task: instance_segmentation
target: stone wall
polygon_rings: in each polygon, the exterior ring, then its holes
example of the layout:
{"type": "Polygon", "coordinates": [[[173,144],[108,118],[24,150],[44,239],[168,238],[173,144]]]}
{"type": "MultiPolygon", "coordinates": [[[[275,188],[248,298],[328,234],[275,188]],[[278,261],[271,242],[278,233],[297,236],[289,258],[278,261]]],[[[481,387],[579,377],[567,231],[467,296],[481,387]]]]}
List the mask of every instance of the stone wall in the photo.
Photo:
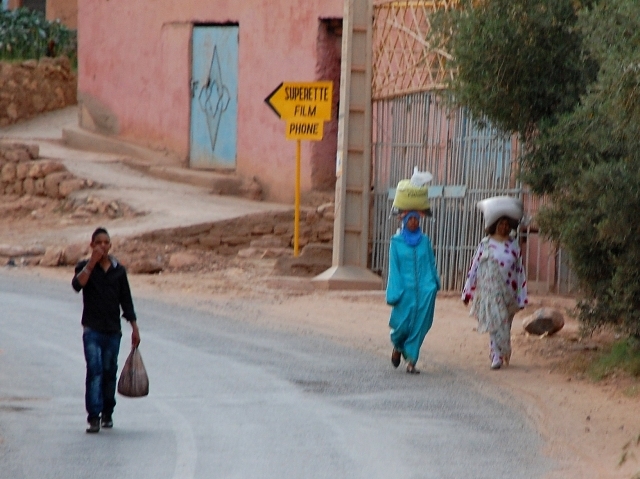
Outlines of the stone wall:
{"type": "MultiPolygon", "coordinates": [[[[114,239],[114,255],[133,274],[153,274],[165,271],[192,271],[206,269],[211,254],[224,258],[259,259],[275,259],[274,273],[282,275],[313,276],[331,267],[334,207],[331,202],[318,207],[306,207],[301,210],[300,239],[300,257],[292,257],[294,211],[255,214],[246,217],[223,221],[154,231],[130,238],[114,239]]],[[[60,246],[45,247],[37,245],[24,246],[0,245],[0,262],[25,265],[56,266],[72,266],[90,253],[87,243],[83,242],[60,246]]]]}
{"type": "MultiPolygon", "coordinates": [[[[294,211],[282,212],[262,213],[241,218],[180,228],[161,230],[145,234],[137,238],[142,241],[159,243],[166,245],[178,245],[187,249],[208,250],[224,255],[236,255],[239,251],[251,248],[263,253],[268,249],[291,248],[293,244],[294,228],[294,211]]],[[[301,209],[299,243],[301,248],[308,244],[332,244],[333,236],[334,205],[330,203],[314,208],[310,207],[301,209]]]]}
{"type": "Polygon", "coordinates": [[[42,113],[72,105],[77,103],[77,75],[71,68],[70,62],[66,57],[50,58],[45,57],[38,60],[29,60],[16,63],[0,62],[0,128],[42,113]]]}
{"type": "Polygon", "coordinates": [[[71,193],[93,185],[83,179],[78,178],[69,172],[61,162],[47,159],[39,159],[39,147],[35,145],[30,145],[18,143],[0,143],[0,195],[12,195],[21,196],[25,195],[49,197],[55,199],[67,198],[71,193]]]}

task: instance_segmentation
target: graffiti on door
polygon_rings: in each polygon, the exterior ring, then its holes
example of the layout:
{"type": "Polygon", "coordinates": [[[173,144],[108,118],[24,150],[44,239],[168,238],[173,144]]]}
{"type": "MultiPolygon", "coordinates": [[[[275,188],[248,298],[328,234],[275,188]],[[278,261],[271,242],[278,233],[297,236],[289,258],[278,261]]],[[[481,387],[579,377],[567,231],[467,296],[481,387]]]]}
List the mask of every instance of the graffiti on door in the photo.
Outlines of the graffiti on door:
{"type": "Polygon", "coordinates": [[[220,62],[217,51],[217,46],[214,47],[211,64],[209,71],[209,75],[205,84],[201,86],[198,96],[200,106],[205,115],[207,123],[212,150],[215,150],[216,142],[218,134],[221,118],[228,107],[230,99],[228,89],[223,82],[220,62]]]}
{"type": "Polygon", "coordinates": [[[234,168],[236,159],[237,123],[238,44],[238,26],[197,26],[193,33],[193,60],[191,86],[191,129],[190,164],[195,167],[226,168],[234,168]]]}

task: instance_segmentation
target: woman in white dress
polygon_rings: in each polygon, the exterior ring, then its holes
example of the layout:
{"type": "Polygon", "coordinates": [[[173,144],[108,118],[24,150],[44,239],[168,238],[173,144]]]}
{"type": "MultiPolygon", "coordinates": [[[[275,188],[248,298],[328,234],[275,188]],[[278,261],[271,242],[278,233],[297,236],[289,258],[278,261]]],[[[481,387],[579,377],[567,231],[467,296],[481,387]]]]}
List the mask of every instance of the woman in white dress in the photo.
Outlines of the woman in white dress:
{"type": "Polygon", "coordinates": [[[528,303],[526,277],[517,240],[511,236],[511,231],[517,227],[519,221],[504,215],[485,229],[488,235],[480,242],[473,259],[462,294],[462,299],[466,306],[472,300],[471,314],[477,317],[479,333],[490,332],[490,344],[491,368],[496,369],[509,364],[511,353],[511,327],[514,315],[528,303]]]}

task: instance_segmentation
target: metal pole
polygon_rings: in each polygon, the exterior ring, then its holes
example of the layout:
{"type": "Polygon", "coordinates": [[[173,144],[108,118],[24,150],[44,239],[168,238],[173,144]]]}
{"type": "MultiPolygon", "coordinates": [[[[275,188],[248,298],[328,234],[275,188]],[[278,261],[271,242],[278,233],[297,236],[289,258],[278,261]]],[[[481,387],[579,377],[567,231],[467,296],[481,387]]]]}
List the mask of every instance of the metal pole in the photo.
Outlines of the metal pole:
{"type": "Polygon", "coordinates": [[[299,247],[300,213],[300,197],[301,157],[301,140],[296,140],[296,167],[295,190],[295,202],[294,225],[294,257],[299,257],[299,247]]]}

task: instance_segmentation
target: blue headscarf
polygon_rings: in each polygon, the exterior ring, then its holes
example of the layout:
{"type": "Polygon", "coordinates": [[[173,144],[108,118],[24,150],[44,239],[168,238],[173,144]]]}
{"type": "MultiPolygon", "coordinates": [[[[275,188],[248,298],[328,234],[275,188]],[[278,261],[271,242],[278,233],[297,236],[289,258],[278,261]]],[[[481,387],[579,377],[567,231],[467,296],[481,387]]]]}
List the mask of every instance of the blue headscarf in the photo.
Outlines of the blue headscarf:
{"type": "Polygon", "coordinates": [[[407,223],[410,218],[415,218],[420,220],[420,214],[415,211],[410,211],[403,217],[402,221],[402,225],[401,234],[404,240],[408,245],[413,247],[417,246],[420,242],[423,235],[421,229],[417,228],[414,232],[409,231],[407,227],[407,223]]]}

